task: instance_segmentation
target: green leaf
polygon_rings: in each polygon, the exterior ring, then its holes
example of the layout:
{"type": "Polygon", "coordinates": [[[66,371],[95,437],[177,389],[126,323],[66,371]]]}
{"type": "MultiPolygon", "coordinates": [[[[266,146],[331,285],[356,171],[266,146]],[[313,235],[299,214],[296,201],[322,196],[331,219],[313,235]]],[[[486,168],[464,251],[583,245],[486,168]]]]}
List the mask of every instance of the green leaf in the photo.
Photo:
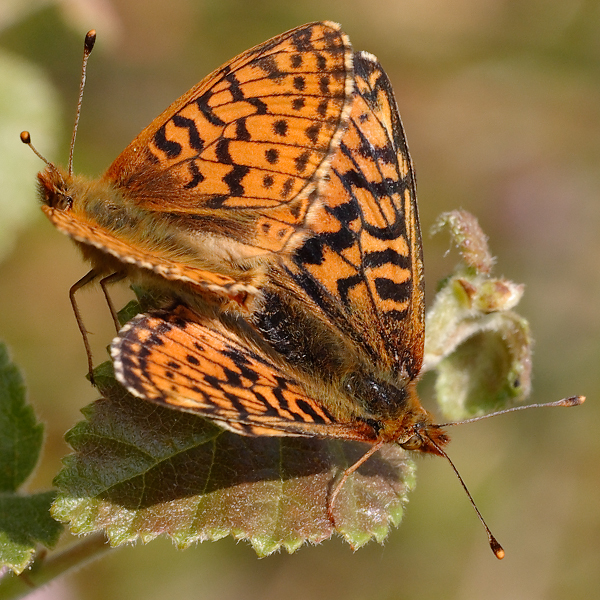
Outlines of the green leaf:
{"type": "Polygon", "coordinates": [[[26,568],[33,558],[36,550],[36,544],[40,543],[47,547],[54,547],[62,531],[63,526],[50,517],[49,509],[56,493],[52,491],[24,496],[7,493],[0,494],[0,564],[11,568],[15,573],[19,574],[26,568]]]}
{"type": "Polygon", "coordinates": [[[523,401],[528,395],[530,390],[531,342],[527,321],[512,312],[486,319],[481,319],[479,332],[466,339],[456,350],[438,364],[437,369],[436,392],[439,403],[445,416],[453,420],[468,418],[503,409],[516,401],[523,401]]]}
{"type": "Polygon", "coordinates": [[[0,343],[0,564],[11,568],[18,574],[31,562],[37,542],[51,547],[55,544],[63,527],[50,517],[49,509],[55,493],[49,492],[31,495],[20,495],[16,493],[18,488],[32,472],[39,458],[43,435],[43,426],[37,422],[32,408],[26,403],[24,382],[17,368],[10,360],[5,346],[0,343]]]}
{"type": "Polygon", "coordinates": [[[65,467],[54,480],[60,491],[52,512],[55,518],[70,523],[71,532],[83,534],[103,529],[114,546],[137,539],[148,541],[160,535],[168,535],[182,549],[197,541],[216,540],[228,535],[249,541],[257,553],[262,557],[282,547],[292,553],[305,542],[319,542],[338,532],[356,549],[371,539],[383,541],[392,526],[400,523],[407,492],[414,486],[414,465],[400,447],[391,446],[378,453],[358,469],[345,484],[335,503],[335,527],[327,517],[327,499],[333,482],[367,450],[365,445],[305,438],[253,438],[226,432],[200,417],[151,404],[127,394],[107,373],[105,365],[96,378],[105,397],[85,409],[86,420],[77,424],[66,437],[76,453],[65,458],[65,467]]]}
{"type": "Polygon", "coordinates": [[[27,478],[33,470],[38,460],[43,439],[43,426],[37,422],[32,407],[26,403],[25,385],[17,368],[10,360],[6,347],[0,343],[0,492],[14,492],[27,478]]]}

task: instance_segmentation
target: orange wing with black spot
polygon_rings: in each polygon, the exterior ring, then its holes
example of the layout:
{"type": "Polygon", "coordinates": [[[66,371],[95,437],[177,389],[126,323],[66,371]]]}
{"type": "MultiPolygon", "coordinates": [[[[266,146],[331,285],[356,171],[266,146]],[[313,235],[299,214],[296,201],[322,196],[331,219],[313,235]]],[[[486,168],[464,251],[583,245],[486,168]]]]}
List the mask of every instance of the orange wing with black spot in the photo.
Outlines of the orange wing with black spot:
{"type": "Polygon", "coordinates": [[[178,282],[190,283],[196,292],[249,304],[262,284],[266,264],[273,261],[278,253],[289,253],[301,244],[310,225],[330,162],[344,130],[353,90],[353,56],[349,40],[336,23],[318,22],[298,27],[248,50],[212,73],[155,119],[121,154],[100,180],[89,180],[50,164],[38,176],[44,212],[57,228],[76,240],[97,275],[115,272],[147,281],[149,271],[175,283],[165,286],[176,296],[180,290],[178,282]]]}
{"type": "Polygon", "coordinates": [[[112,345],[116,376],[134,395],[206,416],[237,432],[255,435],[308,435],[368,441],[406,439],[415,420],[425,415],[412,386],[421,366],[423,337],[423,282],[421,248],[412,169],[391,87],[378,62],[367,54],[356,55],[356,85],[348,128],[333,159],[330,176],[310,236],[291,257],[281,257],[280,266],[269,271],[257,310],[247,318],[223,315],[218,319],[198,316],[180,305],[176,310],[139,316],[126,326],[112,345]]]}
{"type": "Polygon", "coordinates": [[[297,380],[258,347],[250,344],[246,338],[218,320],[205,318],[181,304],[172,309],[137,316],[124,327],[111,345],[116,377],[134,395],[161,404],[196,413],[217,422],[225,428],[243,435],[282,436],[319,436],[352,439],[358,437],[352,428],[336,423],[334,418],[323,405],[311,398],[297,380]]]}
{"type": "Polygon", "coordinates": [[[312,234],[292,256],[282,258],[282,269],[274,273],[271,286],[267,288],[263,312],[256,319],[258,327],[284,355],[286,350],[279,341],[294,338],[293,332],[285,331],[278,315],[286,311],[285,304],[291,296],[299,297],[306,313],[320,319],[323,325],[345,341],[342,347],[360,348],[376,367],[406,381],[416,378],[421,368],[424,342],[424,287],[422,249],[413,169],[390,81],[376,59],[367,53],[357,53],[354,59],[356,88],[347,129],[332,161],[328,184],[324,187],[311,229],[312,234]]]}
{"type": "Polygon", "coordinates": [[[352,53],[349,41],[338,25],[330,22],[316,22],[296,28],[248,50],[212,73],[159,116],[128,146],[107,171],[105,178],[122,190],[137,207],[152,212],[183,230],[194,232],[208,231],[265,251],[279,251],[288,244],[309,218],[314,192],[318,192],[343,130],[352,91],[352,53]]]}

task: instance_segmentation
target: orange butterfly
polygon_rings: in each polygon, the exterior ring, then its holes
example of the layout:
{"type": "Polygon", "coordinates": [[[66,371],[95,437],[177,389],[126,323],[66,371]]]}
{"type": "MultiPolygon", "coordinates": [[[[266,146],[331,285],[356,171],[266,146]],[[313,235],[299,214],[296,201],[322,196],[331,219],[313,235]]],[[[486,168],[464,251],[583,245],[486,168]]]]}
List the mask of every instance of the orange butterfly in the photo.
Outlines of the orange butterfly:
{"type": "MultiPolygon", "coordinates": [[[[117,376],[136,395],[181,408],[198,411],[234,431],[254,435],[321,435],[375,442],[380,440],[405,443],[415,435],[417,421],[440,446],[448,440],[440,430],[423,427],[433,421],[417,400],[415,385],[422,364],[424,337],[424,304],[422,254],[412,167],[388,78],[374,58],[364,52],[354,55],[356,88],[348,126],[331,164],[330,179],[323,192],[311,236],[290,257],[282,256],[269,267],[268,277],[261,290],[259,307],[248,317],[226,312],[217,317],[200,315],[184,306],[137,317],[125,326],[112,346],[117,376]],[[281,408],[292,398],[268,399],[266,390],[269,386],[287,389],[307,410],[281,408]],[[252,374],[267,376],[271,384],[261,383],[260,391],[255,390],[252,374]],[[241,396],[233,403],[237,385],[241,396]]],[[[437,447],[422,441],[423,451],[439,453],[437,447]]]]}
{"type": "MultiPolygon", "coordinates": [[[[362,458],[345,471],[329,497],[328,514],[334,522],[335,501],[349,475],[385,444],[396,443],[405,449],[445,456],[455,468],[443,449],[450,439],[419,402],[415,387],[422,365],[424,345],[423,262],[413,169],[390,82],[376,59],[367,53],[354,54],[354,89],[348,125],[335,154],[310,227],[311,233],[294,253],[281,255],[270,263],[254,311],[249,315],[224,311],[217,317],[199,313],[182,304],[138,316],[128,323],[113,342],[111,351],[117,378],[135,396],[203,416],[236,433],[253,436],[305,436],[360,441],[372,444],[362,458]]],[[[492,551],[501,559],[505,553],[473,505],[486,530],[492,551]]],[[[567,406],[582,403],[583,397],[573,397],[553,404],[567,406]]]]}
{"type": "Polygon", "coordinates": [[[238,434],[265,436],[312,436],[369,442],[373,446],[361,461],[348,470],[330,497],[330,511],[345,478],[382,445],[391,441],[410,449],[439,454],[449,439],[418,401],[415,386],[423,358],[424,325],[423,265],[413,172],[390,83],[377,61],[367,53],[354,54],[355,86],[348,127],[333,158],[328,183],[323,190],[310,235],[296,252],[271,263],[261,290],[259,308],[248,318],[225,312],[218,319],[199,314],[184,306],[137,316],[124,327],[111,346],[116,376],[133,395],[203,416],[238,434]]]}
{"type": "MultiPolygon", "coordinates": [[[[75,291],[99,277],[114,318],[115,314],[104,286],[125,276],[196,302],[199,297],[222,303],[231,300],[244,306],[261,286],[267,266],[275,253],[292,251],[301,244],[332,156],[338,144],[349,108],[352,88],[352,55],[349,40],[336,23],[322,22],[303,25],[254,47],[217,69],[163,112],[123,151],[100,180],[90,180],[72,173],[72,148],[68,170],[49,164],[38,176],[44,212],[55,226],[74,240],[93,269],[71,288],[70,295],[92,366],[86,334],[74,300],[75,291]]],[[[96,38],[93,30],[86,38],[83,85],[86,63],[96,38]]],[[[30,144],[29,134],[23,131],[22,140],[30,144]]]]}
{"type": "MultiPolygon", "coordinates": [[[[311,235],[296,252],[271,263],[254,312],[249,317],[225,311],[217,317],[199,314],[184,306],[136,317],[123,328],[112,349],[117,377],[137,396],[202,413],[238,433],[254,435],[321,435],[375,442],[382,438],[403,443],[412,436],[412,421],[430,418],[418,402],[414,388],[422,363],[424,335],[424,304],[422,254],[412,169],[389,81],[376,60],[365,52],[354,55],[356,88],[346,132],[332,161],[329,180],[322,193],[311,235]],[[293,400],[297,408],[287,410],[293,400]]],[[[444,435],[435,435],[441,445],[447,440],[444,435]]]]}

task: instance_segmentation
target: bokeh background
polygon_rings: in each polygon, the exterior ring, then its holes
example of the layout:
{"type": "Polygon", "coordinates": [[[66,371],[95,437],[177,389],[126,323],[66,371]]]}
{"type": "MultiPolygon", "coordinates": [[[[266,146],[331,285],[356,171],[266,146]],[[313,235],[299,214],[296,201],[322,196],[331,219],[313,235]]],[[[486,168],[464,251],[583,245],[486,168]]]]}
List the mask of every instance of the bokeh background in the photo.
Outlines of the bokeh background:
{"type": "MultiPolygon", "coordinates": [[[[7,341],[29,384],[29,395],[46,427],[45,454],[29,490],[47,489],[68,450],[62,436],[81,416],[78,411],[96,397],[85,378],[85,356],[67,296],[68,288],[87,271],[70,241],[53,229],[38,209],[33,180],[42,163],[17,139],[22,128],[31,130],[34,142],[50,160],[66,163],[77,89],[83,35],[93,26],[99,38],[91,60],[75,159],[76,172],[99,176],[130,140],[171,102],[218,65],[251,46],[306,21],[328,19],[341,22],[356,47],[376,54],[391,77],[416,167],[429,294],[432,299],[436,281],[455,264],[446,236],[426,235],[438,213],[460,207],[477,215],[498,258],[496,273],[527,285],[520,312],[529,319],[536,339],[532,401],[543,402],[574,394],[587,394],[588,402],[581,408],[532,411],[454,429],[450,452],[507,555],[501,563],[491,555],[481,528],[449,466],[441,459],[419,460],[417,489],[412,495],[404,521],[382,547],[374,543],[354,553],[339,539],[258,560],[248,545],[227,539],[179,552],[167,539],[121,549],[38,592],[34,597],[89,600],[139,598],[344,598],[554,599],[589,598],[600,592],[600,442],[597,434],[600,390],[600,2],[592,0],[265,0],[67,0],[62,1],[1,0],[0,21],[0,337],[7,341]]],[[[98,290],[79,295],[87,326],[94,334],[94,352],[100,358],[112,335],[112,324],[98,290]]],[[[124,287],[116,298],[123,303],[130,296],[124,287]]],[[[425,404],[434,407],[425,385],[425,404]]]]}

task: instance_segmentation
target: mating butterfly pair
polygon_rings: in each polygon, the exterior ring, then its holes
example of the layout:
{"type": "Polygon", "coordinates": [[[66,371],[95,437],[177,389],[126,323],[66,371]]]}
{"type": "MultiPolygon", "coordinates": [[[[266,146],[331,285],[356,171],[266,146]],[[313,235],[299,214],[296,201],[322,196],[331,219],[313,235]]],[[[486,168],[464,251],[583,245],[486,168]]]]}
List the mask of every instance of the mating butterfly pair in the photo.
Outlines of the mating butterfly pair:
{"type": "MultiPolygon", "coordinates": [[[[116,377],[135,396],[207,417],[237,434],[259,436],[311,436],[369,442],[372,448],[344,474],[329,497],[331,519],[336,497],[347,477],[385,443],[396,443],[407,449],[442,455],[448,437],[419,402],[414,388],[422,366],[424,342],[424,298],[422,250],[412,166],[391,86],[378,61],[367,53],[355,53],[337,24],[322,22],[299,27],[247,51],[211,74],[166,110],[131,143],[98,182],[72,175],[72,156],[67,173],[51,164],[39,175],[44,211],[56,227],[74,239],[93,269],[71,289],[71,297],[85,339],[73,295],[78,288],[102,276],[101,286],[125,276],[166,294],[175,304],[135,317],[119,333],[111,346],[116,377]]],[[[487,530],[493,551],[501,558],[504,551],[487,530]]],[[[87,34],[86,57],[91,50],[94,36],[87,34]]]]}
{"type": "Polygon", "coordinates": [[[434,428],[419,443],[416,434],[430,419],[415,397],[414,382],[421,368],[424,338],[423,263],[412,168],[389,80],[373,56],[353,52],[348,39],[334,23],[322,22],[299,27],[249,50],[217,70],[172,105],[130,144],[99,181],[91,182],[51,165],[39,175],[45,213],[56,226],[75,240],[93,267],[84,282],[105,275],[113,279],[122,275],[168,292],[185,303],[173,309],[137,317],[124,328],[111,349],[118,379],[136,395],[202,414],[239,433],[254,435],[316,435],[373,442],[394,441],[438,453],[429,436],[444,444],[447,438],[434,428]]]}

